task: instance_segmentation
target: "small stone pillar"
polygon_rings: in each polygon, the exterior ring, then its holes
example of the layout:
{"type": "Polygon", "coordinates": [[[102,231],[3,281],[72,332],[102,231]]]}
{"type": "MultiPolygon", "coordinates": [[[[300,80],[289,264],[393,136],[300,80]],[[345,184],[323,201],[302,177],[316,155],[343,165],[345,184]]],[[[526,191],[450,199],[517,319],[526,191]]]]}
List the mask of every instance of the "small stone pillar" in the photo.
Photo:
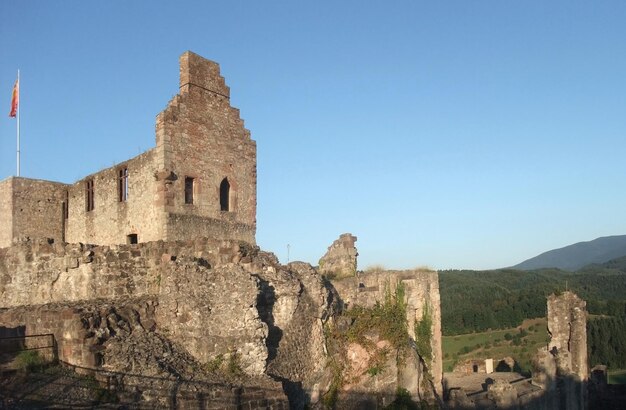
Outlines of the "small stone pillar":
{"type": "Polygon", "coordinates": [[[485,370],[487,374],[489,374],[493,373],[494,369],[493,364],[493,359],[491,358],[485,360],[485,370]]]}

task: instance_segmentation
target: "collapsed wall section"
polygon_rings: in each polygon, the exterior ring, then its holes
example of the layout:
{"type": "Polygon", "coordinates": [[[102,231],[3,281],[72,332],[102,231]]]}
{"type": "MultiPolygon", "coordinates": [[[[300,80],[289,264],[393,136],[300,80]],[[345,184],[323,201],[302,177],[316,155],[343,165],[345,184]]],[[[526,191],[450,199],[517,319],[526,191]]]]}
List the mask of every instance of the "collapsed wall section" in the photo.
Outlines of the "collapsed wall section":
{"type": "Polygon", "coordinates": [[[435,393],[441,397],[443,388],[442,384],[443,372],[441,343],[442,339],[440,297],[438,275],[435,271],[385,271],[381,270],[368,273],[361,273],[356,277],[333,281],[333,285],[336,289],[341,299],[347,307],[356,306],[371,307],[385,299],[386,295],[393,294],[399,284],[403,284],[405,293],[407,321],[410,337],[415,340],[415,322],[422,320],[425,313],[431,318],[431,333],[430,348],[433,356],[430,360],[422,358],[426,369],[416,368],[414,373],[409,372],[404,375],[405,388],[416,396],[422,397],[425,392],[421,380],[423,376],[422,371],[429,371],[435,393]]]}
{"type": "Polygon", "coordinates": [[[547,308],[548,332],[550,336],[550,341],[547,346],[539,350],[534,359],[533,383],[543,388],[545,392],[544,399],[551,408],[583,409],[587,408],[587,389],[589,374],[587,355],[586,324],[587,319],[586,302],[572,292],[567,291],[560,294],[553,294],[548,297],[547,308]]]}

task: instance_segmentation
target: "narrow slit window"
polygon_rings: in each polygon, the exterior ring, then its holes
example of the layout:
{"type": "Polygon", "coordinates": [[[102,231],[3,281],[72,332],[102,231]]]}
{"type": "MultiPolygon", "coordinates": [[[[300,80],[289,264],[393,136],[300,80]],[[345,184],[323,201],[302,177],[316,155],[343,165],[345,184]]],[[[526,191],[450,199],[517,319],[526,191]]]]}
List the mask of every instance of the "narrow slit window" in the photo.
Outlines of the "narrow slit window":
{"type": "Polygon", "coordinates": [[[127,201],[128,197],[128,167],[124,167],[118,170],[118,198],[119,202],[123,202],[127,201]]]}
{"type": "Polygon", "coordinates": [[[66,190],[65,194],[64,209],[63,208],[64,219],[68,219],[69,215],[69,194],[66,190]]]}
{"type": "Polygon", "coordinates": [[[95,209],[94,196],[94,181],[95,180],[91,179],[86,181],[85,185],[86,193],[86,211],[91,211],[95,209]]]}
{"type": "Polygon", "coordinates": [[[228,178],[224,178],[221,183],[220,186],[220,207],[221,211],[226,211],[226,212],[230,211],[230,184],[227,179],[228,178]]]}
{"type": "Polygon", "coordinates": [[[193,204],[194,202],[194,178],[189,177],[185,177],[185,204],[193,204]]]}

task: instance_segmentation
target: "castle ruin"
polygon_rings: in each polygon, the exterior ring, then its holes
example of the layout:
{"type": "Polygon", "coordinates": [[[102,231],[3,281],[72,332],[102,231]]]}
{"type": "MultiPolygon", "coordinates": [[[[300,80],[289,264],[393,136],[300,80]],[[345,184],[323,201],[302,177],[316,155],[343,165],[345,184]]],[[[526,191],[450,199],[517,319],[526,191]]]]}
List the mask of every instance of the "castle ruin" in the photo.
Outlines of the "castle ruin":
{"type": "Polygon", "coordinates": [[[187,51],[180,58],[180,91],[156,118],[156,146],[136,157],[90,175],[72,184],[17,177],[11,177],[0,182],[0,247],[10,246],[14,240],[24,237],[45,237],[60,242],[108,245],[143,242],[185,240],[204,237],[239,240],[254,244],[256,225],[256,144],[240,117],[239,110],[230,106],[230,91],[220,73],[218,64],[187,51]]]}
{"type": "MultiPolygon", "coordinates": [[[[64,364],[95,376],[98,381],[114,387],[123,402],[163,407],[226,408],[321,408],[335,386],[335,369],[328,364],[328,329],[337,325],[343,310],[351,306],[373,306],[386,295],[387,287],[406,286],[407,345],[413,352],[401,366],[391,354],[384,371],[373,379],[361,369],[357,375],[365,384],[343,384],[340,396],[365,398],[375,406],[386,405],[394,398],[397,388],[406,388],[416,400],[441,396],[441,319],[437,272],[406,271],[356,275],[356,236],[343,234],[339,251],[330,254],[328,268],[341,266],[343,281],[333,283],[308,263],[280,264],[276,257],[255,247],[256,215],[256,145],[229,99],[229,90],[216,64],[188,51],[180,57],[180,91],[156,119],[156,147],[135,157],[70,184],[11,176],[0,183],[0,284],[0,337],[19,337],[28,349],[38,336],[53,337],[55,357],[64,364]],[[425,315],[429,317],[428,360],[419,357],[415,349],[414,322],[425,315]]],[[[363,408],[347,399],[340,406],[344,408],[363,408]]]]}

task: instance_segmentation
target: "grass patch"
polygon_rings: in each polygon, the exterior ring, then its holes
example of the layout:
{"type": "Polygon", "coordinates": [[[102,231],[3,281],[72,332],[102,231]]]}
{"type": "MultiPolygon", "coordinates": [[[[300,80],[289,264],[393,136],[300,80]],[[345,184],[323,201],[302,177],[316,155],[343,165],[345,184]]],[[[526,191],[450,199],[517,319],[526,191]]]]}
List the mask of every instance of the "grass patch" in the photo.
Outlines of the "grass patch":
{"type": "Polygon", "coordinates": [[[35,350],[26,350],[20,352],[15,359],[16,366],[18,371],[26,373],[34,372],[39,370],[43,367],[45,363],[44,359],[40,356],[39,352],[35,350]]]}
{"type": "Polygon", "coordinates": [[[622,385],[626,384],[626,369],[619,369],[621,370],[609,371],[608,374],[608,383],[611,384],[620,384],[622,385]]]}
{"type": "Polygon", "coordinates": [[[442,342],[444,357],[443,363],[444,371],[451,371],[455,364],[470,359],[483,359],[492,358],[497,360],[509,356],[513,357],[519,364],[522,369],[529,370],[532,358],[538,349],[545,346],[549,340],[547,332],[547,323],[545,318],[526,319],[519,327],[453,336],[444,336],[442,342]]]}

